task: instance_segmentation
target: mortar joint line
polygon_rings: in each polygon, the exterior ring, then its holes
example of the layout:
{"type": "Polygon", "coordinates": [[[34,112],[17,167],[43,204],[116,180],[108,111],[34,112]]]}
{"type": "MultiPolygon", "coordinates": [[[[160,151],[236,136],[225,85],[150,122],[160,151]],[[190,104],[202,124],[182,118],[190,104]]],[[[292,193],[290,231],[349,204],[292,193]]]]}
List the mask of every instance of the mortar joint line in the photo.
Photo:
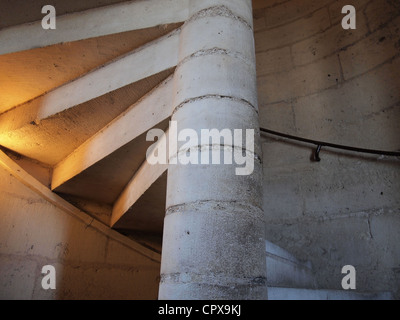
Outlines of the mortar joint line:
{"type": "Polygon", "coordinates": [[[231,96],[222,95],[214,94],[209,94],[201,96],[200,96],[187,99],[180,103],[179,105],[175,107],[171,114],[172,118],[176,112],[187,104],[193,103],[199,101],[207,99],[225,99],[238,102],[243,103],[247,105],[253,109],[257,114],[259,113],[256,107],[251,103],[247,100],[242,98],[231,96]]]}
{"type": "Polygon", "coordinates": [[[186,19],[185,25],[192,22],[203,18],[212,17],[222,17],[229,18],[233,20],[239,21],[252,31],[253,31],[253,27],[242,17],[239,16],[232,12],[229,8],[224,5],[220,5],[218,6],[214,6],[207,8],[203,9],[199,11],[193,15],[187,20],[186,19]]]}
{"type": "Polygon", "coordinates": [[[250,155],[261,164],[262,162],[261,157],[256,153],[253,151],[245,149],[247,148],[237,146],[233,144],[232,145],[222,144],[202,144],[200,145],[190,146],[186,148],[180,150],[169,159],[173,159],[184,153],[197,150],[201,152],[205,149],[211,150],[214,149],[220,149],[218,150],[225,149],[230,149],[233,151],[235,150],[243,152],[250,155]]]}
{"type": "MultiPolygon", "coordinates": [[[[217,200],[209,199],[207,200],[203,200],[191,201],[184,203],[173,205],[170,206],[166,208],[166,212],[165,215],[167,216],[185,208],[186,207],[190,206],[201,205],[209,203],[214,203],[218,206],[222,207],[227,204],[227,205],[234,206],[240,206],[255,209],[261,212],[263,212],[263,208],[261,206],[250,204],[247,202],[235,200],[217,200]]],[[[265,222],[263,218],[258,219],[264,223],[265,222]]]]}
{"type": "Polygon", "coordinates": [[[184,64],[193,59],[200,57],[216,55],[224,55],[238,59],[242,61],[251,67],[254,71],[255,73],[255,64],[244,56],[243,54],[237,51],[234,51],[227,49],[217,47],[213,47],[213,48],[206,49],[202,49],[195,52],[184,58],[178,63],[176,68],[178,69],[179,68],[184,64]]]}
{"type": "Polygon", "coordinates": [[[209,284],[213,283],[217,284],[221,283],[221,279],[227,285],[231,286],[232,284],[239,285],[258,285],[263,286],[267,284],[267,279],[265,276],[245,277],[227,277],[226,275],[216,274],[211,275],[213,276],[195,273],[179,272],[174,273],[162,273],[160,281],[163,283],[167,282],[178,283],[192,283],[192,281],[186,279],[192,278],[191,275],[198,280],[195,282],[200,283],[209,284]]]}

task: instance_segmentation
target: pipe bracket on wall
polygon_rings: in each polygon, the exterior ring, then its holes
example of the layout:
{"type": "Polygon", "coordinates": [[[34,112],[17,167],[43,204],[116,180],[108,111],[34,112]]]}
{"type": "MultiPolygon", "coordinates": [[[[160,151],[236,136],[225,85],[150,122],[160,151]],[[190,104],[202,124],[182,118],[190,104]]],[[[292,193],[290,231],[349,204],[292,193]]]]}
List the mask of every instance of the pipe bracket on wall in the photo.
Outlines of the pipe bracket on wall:
{"type": "Polygon", "coordinates": [[[318,145],[314,153],[314,157],[313,160],[317,162],[320,162],[321,160],[321,158],[319,156],[322,146],[323,145],[318,145]]]}

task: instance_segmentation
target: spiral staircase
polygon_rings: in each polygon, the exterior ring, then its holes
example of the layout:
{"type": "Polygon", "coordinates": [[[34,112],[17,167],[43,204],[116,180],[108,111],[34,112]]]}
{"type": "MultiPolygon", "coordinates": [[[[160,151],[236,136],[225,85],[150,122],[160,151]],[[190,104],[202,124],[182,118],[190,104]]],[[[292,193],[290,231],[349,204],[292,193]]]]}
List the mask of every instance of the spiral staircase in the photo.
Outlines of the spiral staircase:
{"type": "MultiPolygon", "coordinates": [[[[66,33],[40,29],[41,13],[24,10],[25,14],[4,20],[0,34],[0,149],[23,170],[57,195],[98,221],[157,252],[161,251],[166,192],[167,168],[160,166],[150,167],[146,162],[146,151],[153,142],[146,140],[146,133],[153,128],[166,129],[171,115],[174,70],[177,64],[178,40],[181,26],[188,17],[184,7],[185,0],[168,0],[168,5],[157,0],[142,1],[108,1],[109,6],[99,7],[96,1],[85,1],[86,4],[64,5],[58,0],[57,30],[68,29],[66,33]],[[117,17],[118,25],[109,22],[117,17]]],[[[270,299],[391,299],[391,293],[368,294],[319,289],[314,276],[316,272],[309,263],[299,261],[289,253],[268,241],[266,256],[270,299]]]]}

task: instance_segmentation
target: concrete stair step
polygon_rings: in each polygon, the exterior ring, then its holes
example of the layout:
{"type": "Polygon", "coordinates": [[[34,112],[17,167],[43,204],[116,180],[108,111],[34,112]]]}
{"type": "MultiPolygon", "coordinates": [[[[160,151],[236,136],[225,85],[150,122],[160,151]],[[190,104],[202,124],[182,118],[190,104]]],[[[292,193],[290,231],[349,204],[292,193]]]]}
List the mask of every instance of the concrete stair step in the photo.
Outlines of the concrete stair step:
{"type": "Polygon", "coordinates": [[[388,292],[370,293],[364,293],[351,291],[339,290],[311,289],[292,288],[274,287],[268,287],[268,299],[271,300],[394,300],[392,293],[388,292]]]}
{"type": "Polygon", "coordinates": [[[267,282],[268,286],[275,287],[304,288],[316,288],[316,282],[313,273],[311,263],[307,262],[302,262],[297,259],[290,253],[276,245],[266,240],[266,252],[267,274],[267,282]]]}

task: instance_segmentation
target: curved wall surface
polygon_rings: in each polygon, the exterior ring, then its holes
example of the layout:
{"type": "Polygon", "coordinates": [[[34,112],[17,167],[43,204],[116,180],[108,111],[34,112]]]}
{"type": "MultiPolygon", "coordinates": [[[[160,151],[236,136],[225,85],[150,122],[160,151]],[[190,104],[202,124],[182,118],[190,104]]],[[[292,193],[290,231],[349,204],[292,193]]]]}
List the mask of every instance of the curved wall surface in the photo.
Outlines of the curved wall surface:
{"type": "MultiPolygon", "coordinates": [[[[357,147],[393,151],[400,150],[400,2],[390,0],[355,0],[351,1],[313,0],[254,1],[254,14],[260,117],[261,127],[306,138],[357,147]],[[352,4],[356,10],[356,29],[343,30],[342,25],[342,7],[352,4]]],[[[264,171],[264,204],[267,239],[313,262],[320,287],[341,289],[341,268],[345,265],[355,265],[357,272],[357,290],[368,291],[391,290],[398,293],[400,257],[399,237],[400,219],[400,170],[398,158],[371,156],[323,148],[321,154],[322,162],[309,162],[314,146],[279,140],[269,135],[263,135],[264,171]]]]}

